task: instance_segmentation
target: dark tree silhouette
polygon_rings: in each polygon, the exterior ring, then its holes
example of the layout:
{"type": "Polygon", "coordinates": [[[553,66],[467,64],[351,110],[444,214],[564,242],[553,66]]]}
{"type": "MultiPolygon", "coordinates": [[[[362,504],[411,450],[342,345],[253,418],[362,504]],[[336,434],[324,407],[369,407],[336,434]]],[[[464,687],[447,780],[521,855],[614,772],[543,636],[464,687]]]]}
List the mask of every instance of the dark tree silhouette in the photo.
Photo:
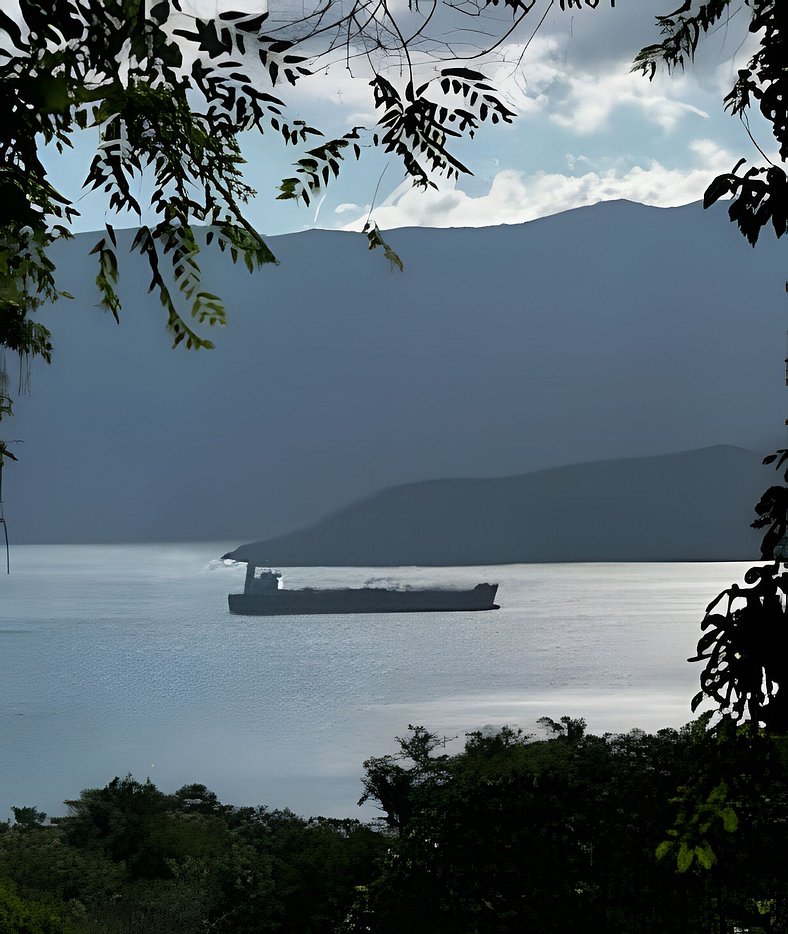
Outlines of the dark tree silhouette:
{"type": "MultiPolygon", "coordinates": [[[[698,655],[690,661],[707,661],[701,680],[701,691],[691,702],[694,711],[708,695],[725,717],[764,725],[773,732],[788,732],[788,632],[786,628],[786,596],[788,585],[785,560],[788,556],[788,486],[770,486],[756,507],[758,517],[752,526],[766,529],[762,546],[762,558],[771,564],[750,569],[745,576],[746,589],[733,584],[709,605],[702,626],[705,632],[698,645],[698,655]]],[[[788,6],[779,0],[745,0],[750,17],[749,31],[758,36],[758,47],[745,68],[739,69],[734,85],[724,99],[725,108],[739,118],[767,164],[746,168],[743,158],[730,171],[714,179],[705,193],[704,204],[707,208],[722,197],[731,196],[728,214],[748,242],[755,246],[764,227],[771,226],[778,239],[788,230],[788,177],[783,167],[788,154],[788,6]],[[749,113],[755,105],[767,122],[778,148],[780,165],[769,158],[750,132],[749,113]]],[[[697,4],[689,0],[673,13],[656,18],[663,35],[662,42],[644,48],[635,59],[635,67],[652,79],[660,63],[670,70],[690,64],[701,39],[735,12],[731,0],[711,0],[697,4]]],[[[764,459],[781,469],[788,458],[788,451],[782,450],[764,459]]]]}
{"type": "MultiPolygon", "coordinates": [[[[706,665],[700,677],[701,690],[692,700],[692,711],[696,710],[706,698],[713,700],[721,714],[737,723],[748,722],[779,734],[788,733],[788,569],[785,564],[786,504],[788,487],[769,487],[756,507],[758,517],[752,526],[766,529],[762,545],[762,556],[769,564],[751,568],[743,575],[748,588],[735,584],[721,593],[707,608],[702,627],[704,633],[698,644],[697,655],[689,661],[705,661],[706,665]]],[[[766,463],[778,462],[779,470],[788,459],[788,451],[782,450],[764,459],[766,463]]],[[[788,470],[782,477],[788,481],[788,470]]]]}

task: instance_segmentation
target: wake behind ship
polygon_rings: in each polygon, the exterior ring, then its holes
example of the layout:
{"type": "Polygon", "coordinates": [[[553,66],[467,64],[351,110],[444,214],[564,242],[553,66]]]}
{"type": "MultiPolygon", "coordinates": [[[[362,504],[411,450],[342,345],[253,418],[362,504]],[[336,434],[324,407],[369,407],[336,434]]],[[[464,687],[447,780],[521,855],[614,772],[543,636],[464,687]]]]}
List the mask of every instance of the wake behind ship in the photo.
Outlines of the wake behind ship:
{"type": "Polygon", "coordinates": [[[376,588],[311,589],[287,590],[280,587],[280,575],[267,569],[256,568],[250,561],[247,566],[244,594],[230,594],[228,598],[230,613],[242,615],[303,615],[324,614],[428,612],[492,610],[500,608],[494,602],[498,584],[480,583],[470,590],[443,590],[439,589],[399,590],[376,588]]]}

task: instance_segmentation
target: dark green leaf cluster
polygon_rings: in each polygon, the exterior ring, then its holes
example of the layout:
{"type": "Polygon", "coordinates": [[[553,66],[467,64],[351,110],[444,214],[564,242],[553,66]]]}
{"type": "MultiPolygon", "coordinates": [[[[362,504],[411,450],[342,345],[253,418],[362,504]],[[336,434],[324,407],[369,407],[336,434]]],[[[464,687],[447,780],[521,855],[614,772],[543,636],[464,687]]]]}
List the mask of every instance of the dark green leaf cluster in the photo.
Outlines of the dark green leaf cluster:
{"type": "Polygon", "coordinates": [[[676,799],[681,808],[674,827],[668,830],[668,838],[657,847],[656,853],[658,860],[674,856],[679,872],[686,872],[695,865],[703,869],[711,869],[717,862],[717,856],[708,836],[720,825],[727,832],[734,832],[739,826],[738,816],[728,799],[728,785],[723,780],[699,801],[685,793],[676,799]]]}
{"type": "Polygon", "coordinates": [[[648,79],[653,79],[659,65],[664,63],[668,69],[683,68],[687,62],[693,61],[700,39],[730,11],[730,0],[709,0],[700,4],[694,13],[692,0],[686,0],[678,9],[669,14],[656,17],[657,26],[664,37],[660,43],[649,45],[642,49],[635,58],[633,70],[640,70],[648,79]]]}
{"type": "MultiPolygon", "coordinates": [[[[225,323],[223,299],[203,288],[196,225],[209,228],[206,245],[212,242],[251,269],[276,259],[244,214],[244,204],[255,194],[243,179],[239,134],[252,130],[292,146],[311,145],[279,188],[278,198],[310,202],[338,173],[350,153],[358,160],[364,147],[375,144],[396,155],[417,185],[432,185],[435,172],[454,177],[469,170],[452,153],[449,144],[464,135],[473,136],[480,123],[509,123],[514,115],[480,72],[461,67],[435,68],[456,56],[445,34],[429,31],[438,3],[444,3],[446,16],[479,15],[500,0],[478,0],[472,10],[441,0],[423,12],[411,3],[406,14],[384,1],[371,8],[362,0],[318,5],[298,15],[227,10],[207,19],[185,13],[180,0],[65,0],[54,5],[40,0],[19,0],[20,19],[0,10],[0,345],[28,358],[50,356],[49,332],[30,317],[42,303],[67,295],[58,288],[48,250],[55,239],[68,236],[77,211],[73,203],[53,188],[39,153],[44,143],[64,152],[80,129],[97,131],[100,139],[84,181],[86,188],[104,194],[110,214],[140,224],[131,248],[148,259],[151,289],[163,308],[173,343],[195,348],[213,346],[199,327],[225,323]],[[357,128],[312,146],[320,130],[291,116],[279,86],[291,86],[334,62],[339,51],[349,67],[360,56],[370,65],[374,103],[381,113],[378,130],[357,128]],[[438,73],[417,88],[416,73],[438,73]],[[153,193],[141,200],[142,181],[153,193]]],[[[103,307],[117,319],[121,308],[114,227],[110,223],[95,246],[97,281],[103,307]]],[[[535,6],[535,0],[502,0],[515,17],[511,27],[491,22],[488,52],[496,48],[535,6]]],[[[0,417],[10,414],[12,395],[1,387],[0,417]]],[[[571,12],[581,0],[561,0],[560,9],[571,12]]],[[[383,244],[371,223],[370,248],[383,244]]],[[[389,249],[387,256],[396,267],[402,263],[389,249]]],[[[593,8],[599,0],[582,0],[593,8]]]]}
{"type": "Polygon", "coordinates": [[[736,174],[746,161],[742,158],[732,171],[715,178],[704,195],[704,207],[708,207],[725,195],[734,195],[728,210],[730,219],[735,223],[751,245],[755,245],[763,228],[771,224],[776,236],[782,237],[788,228],[788,177],[783,169],[775,165],[767,167],[751,167],[741,175],[736,174]]]}
{"type": "Polygon", "coordinates": [[[20,898],[13,883],[0,879],[0,930],[5,934],[65,934],[61,920],[56,913],[32,900],[20,898]]]}
{"type": "Polygon", "coordinates": [[[352,151],[356,159],[360,158],[361,148],[358,142],[361,127],[355,127],[340,138],[327,141],[319,146],[307,151],[304,157],[297,161],[296,166],[297,176],[284,179],[280,187],[279,200],[300,199],[309,206],[311,198],[327,185],[332,178],[338,177],[342,163],[345,159],[346,151],[352,146],[352,151]]]}
{"type": "Polygon", "coordinates": [[[368,247],[371,251],[382,247],[384,256],[393,270],[403,271],[404,267],[402,260],[396,252],[384,238],[376,224],[369,220],[365,225],[363,231],[367,238],[368,242],[368,247]]]}
{"type": "Polygon", "coordinates": [[[566,717],[544,723],[553,737],[535,741],[514,730],[470,734],[463,752],[448,757],[436,738],[418,726],[401,742],[401,754],[367,761],[364,797],[378,802],[395,835],[378,880],[360,894],[346,930],[443,934],[503,934],[526,931],[561,934],[573,930],[659,934],[730,931],[737,925],[787,923],[788,871],[767,857],[788,844],[787,777],[779,746],[761,733],[736,730],[730,722],[710,732],[705,719],[682,729],[599,737],[586,734],[583,721],[566,717]],[[729,926],[718,927],[723,915],[729,926]]]}
{"type": "MultiPolygon", "coordinates": [[[[272,91],[283,81],[290,85],[311,74],[343,37],[349,60],[359,48],[378,66],[396,49],[409,61],[404,96],[378,71],[372,83],[386,150],[397,154],[417,183],[428,184],[428,172],[467,172],[446,147],[447,138],[474,132],[480,122],[509,122],[513,116],[478,72],[452,67],[414,91],[411,46],[425,39],[430,14],[415,35],[405,36],[387,4],[369,14],[359,1],[334,13],[332,4],[290,21],[272,23],[269,13],[224,12],[212,18],[186,17],[178,0],[147,4],[134,0],[68,0],[55,6],[38,0],[20,0],[21,25],[5,12],[0,17],[0,126],[0,320],[19,312],[25,320],[42,301],[59,297],[47,249],[56,237],[67,236],[77,209],[50,185],[39,151],[42,141],[63,151],[79,129],[95,128],[101,138],[85,179],[86,188],[104,193],[112,213],[136,216],[142,226],[131,247],[147,258],[151,273],[150,287],[163,305],[174,342],[197,348],[212,345],[192,324],[223,324],[226,313],[221,299],[202,288],[195,225],[208,225],[217,245],[252,268],[275,259],[243,214],[243,205],[254,193],[243,180],[238,135],[246,130],[275,134],[287,145],[300,145],[321,133],[302,119],[288,119],[286,102],[272,91]],[[462,105],[444,106],[426,93],[433,86],[462,99],[462,105]],[[137,193],[142,178],[152,185],[152,195],[142,204],[137,193]],[[153,213],[154,223],[143,223],[145,213],[153,213]]],[[[361,155],[361,127],[311,148],[296,163],[297,175],[282,182],[279,197],[308,201],[338,173],[347,151],[361,155]]],[[[120,308],[115,238],[110,224],[95,248],[103,306],[117,318],[120,308]]],[[[48,335],[0,334],[0,345],[39,355],[48,335]]]]}
{"type": "Polygon", "coordinates": [[[734,584],[717,597],[707,608],[702,627],[704,634],[698,644],[697,655],[689,661],[706,661],[706,666],[701,676],[701,690],[692,701],[693,711],[707,698],[713,700],[721,712],[739,722],[747,721],[765,725],[778,732],[788,731],[788,620],[786,612],[786,597],[788,593],[788,575],[779,562],[749,569],[743,578],[750,588],[734,584]]]}
{"type": "MultiPolygon", "coordinates": [[[[771,486],[763,495],[756,507],[757,518],[752,527],[766,529],[761,549],[763,558],[770,564],[751,568],[744,574],[745,588],[735,583],[708,604],[701,628],[704,633],[697,646],[697,654],[688,661],[707,663],[700,677],[701,691],[692,699],[693,712],[706,700],[711,700],[723,716],[737,723],[748,722],[776,733],[788,732],[788,571],[785,564],[788,527],[788,486],[771,486]]],[[[764,459],[764,464],[775,464],[781,470],[788,460],[788,451],[780,450],[764,459]]]]}
{"type": "Polygon", "coordinates": [[[708,716],[679,730],[590,736],[582,719],[567,717],[539,721],[549,738],[536,740],[511,727],[468,734],[463,750],[450,755],[443,740],[418,725],[399,740],[399,753],[366,761],[363,799],[379,805],[386,827],[326,818],[301,819],[289,811],[224,805],[203,784],[186,785],[171,796],[126,776],[68,802],[69,814],[47,825],[37,808],[15,808],[15,824],[0,824],[0,918],[18,918],[33,926],[0,929],[37,934],[188,934],[209,930],[229,934],[374,932],[380,934],[520,934],[524,931],[560,934],[577,929],[618,934],[714,934],[755,925],[778,932],[788,923],[788,868],[773,856],[788,845],[788,748],[783,740],[727,720],[709,730],[708,716]]]}
{"type": "MultiPolygon", "coordinates": [[[[709,604],[702,625],[704,632],[692,661],[705,661],[700,690],[691,703],[694,711],[706,699],[713,701],[721,715],[779,732],[788,731],[788,572],[784,569],[788,553],[788,471],[783,472],[783,486],[769,486],[756,507],[755,528],[766,529],[760,553],[770,566],[751,568],[745,576],[745,589],[735,584],[709,604]]],[[[729,217],[753,247],[763,229],[770,225],[778,238],[788,231],[788,176],[782,167],[771,162],[749,132],[748,112],[755,103],[769,124],[783,162],[788,156],[788,7],[779,0],[745,0],[750,15],[749,30],[758,37],[757,49],[745,68],[739,70],[737,80],[725,100],[725,107],[740,118],[751,138],[769,165],[744,169],[745,159],[739,160],[731,172],[715,177],[704,195],[704,208],[730,195],[729,217]]],[[[633,67],[652,79],[660,62],[670,70],[692,61],[701,39],[726,17],[740,11],[728,0],[709,0],[698,5],[687,0],[675,12],[656,18],[664,41],[642,49],[633,67]]],[[[783,469],[788,453],[782,449],[764,460],[783,469]]],[[[690,859],[690,851],[685,849],[683,859],[690,859]]]]}
{"type": "Polygon", "coordinates": [[[752,15],[749,31],[759,36],[758,48],[746,68],[740,70],[734,87],[725,99],[726,105],[732,113],[742,115],[756,101],[762,114],[771,126],[782,159],[788,158],[788,101],[785,94],[786,70],[785,66],[788,59],[788,18],[784,4],[777,0],[751,0],[752,15]]]}
{"type": "MultiPolygon", "coordinates": [[[[739,69],[736,81],[724,100],[726,109],[740,117],[750,137],[748,112],[755,103],[770,127],[782,160],[788,159],[788,80],[785,64],[788,59],[788,12],[782,0],[746,0],[750,13],[749,31],[758,36],[757,50],[745,68],[739,69]]],[[[784,235],[788,226],[788,178],[783,168],[770,162],[756,142],[756,145],[770,165],[742,170],[746,160],[739,160],[733,170],[714,179],[705,193],[704,206],[708,207],[722,197],[733,195],[728,215],[751,244],[755,245],[762,229],[770,224],[778,238],[784,235]]],[[[725,18],[737,12],[730,0],[708,0],[695,9],[692,0],[686,0],[678,10],[656,19],[664,37],[663,42],[645,47],[636,58],[633,68],[652,78],[661,62],[670,70],[692,61],[701,38],[725,18]]]]}
{"type": "MultiPolygon", "coordinates": [[[[766,528],[761,550],[763,560],[769,560],[777,556],[783,540],[788,533],[788,490],[784,485],[769,487],[755,508],[758,518],[752,523],[752,527],[757,529],[766,528]]],[[[775,469],[781,470],[788,461],[788,450],[782,449],[764,458],[764,465],[775,464],[775,469]]],[[[788,482],[788,468],[783,473],[783,483],[788,482]]]]}
{"type": "MultiPolygon", "coordinates": [[[[241,206],[253,193],[243,180],[237,134],[262,119],[277,102],[252,88],[244,92],[242,76],[229,74],[226,60],[212,64],[208,38],[185,48],[172,34],[171,19],[180,12],[177,0],[148,4],[135,0],[70,0],[54,5],[36,0],[20,0],[21,26],[4,11],[0,17],[0,284],[0,347],[20,355],[20,373],[34,355],[49,361],[52,349],[48,330],[31,316],[42,303],[68,295],[58,289],[48,250],[55,239],[67,236],[77,211],[71,202],[52,187],[40,154],[42,142],[62,151],[72,145],[73,134],[92,127],[101,139],[84,181],[87,188],[104,192],[110,209],[118,214],[152,212],[156,222],[142,226],[132,246],[149,260],[151,283],[167,313],[167,326],[175,342],[198,348],[212,345],[192,324],[223,324],[226,310],[220,298],[202,287],[194,225],[209,225],[219,246],[253,267],[275,259],[261,238],[243,216],[241,206]],[[135,193],[143,176],[151,182],[154,191],[147,204],[141,204],[135,193]]],[[[105,236],[93,248],[98,260],[97,282],[104,307],[117,318],[120,310],[115,233],[108,223],[105,236]]],[[[245,30],[256,27],[249,17],[231,23],[237,49],[245,30]]],[[[0,417],[11,413],[11,394],[6,383],[0,389],[0,417]]],[[[0,457],[9,455],[4,445],[0,457]]]]}
{"type": "Polygon", "coordinates": [[[723,719],[715,729],[708,732],[687,782],[680,786],[672,803],[677,809],[674,823],[657,849],[657,859],[675,865],[680,875],[711,879],[717,887],[718,930],[726,930],[721,920],[727,916],[729,926],[753,930],[779,930],[785,924],[784,875],[771,872],[775,853],[783,848],[788,812],[788,786],[786,779],[785,738],[772,737],[750,725],[738,726],[730,719],[723,719]]]}
{"type": "Polygon", "coordinates": [[[378,122],[384,131],[380,142],[386,152],[393,152],[401,158],[406,169],[418,185],[436,187],[430,173],[444,173],[451,178],[470,171],[453,156],[447,147],[449,138],[458,138],[466,132],[472,138],[481,121],[510,123],[515,115],[502,102],[483,74],[467,68],[452,67],[442,69],[439,76],[414,89],[413,82],[409,81],[402,95],[383,75],[377,75],[372,83],[376,107],[384,112],[378,122]],[[450,94],[461,100],[454,106],[426,95],[437,86],[444,102],[450,94]]]}
{"type": "Polygon", "coordinates": [[[57,921],[59,926],[40,929],[41,934],[191,934],[207,930],[237,934],[257,934],[261,931],[282,931],[318,934],[335,929],[350,909],[357,887],[370,884],[387,840],[378,832],[356,820],[302,819],[289,811],[223,806],[215,794],[199,784],[187,785],[172,795],[164,795],[151,782],[140,783],[128,777],[115,779],[103,788],[87,790],[69,804],[69,815],[43,827],[34,808],[18,808],[17,822],[0,835],[0,881],[0,917],[6,891],[57,921]]]}

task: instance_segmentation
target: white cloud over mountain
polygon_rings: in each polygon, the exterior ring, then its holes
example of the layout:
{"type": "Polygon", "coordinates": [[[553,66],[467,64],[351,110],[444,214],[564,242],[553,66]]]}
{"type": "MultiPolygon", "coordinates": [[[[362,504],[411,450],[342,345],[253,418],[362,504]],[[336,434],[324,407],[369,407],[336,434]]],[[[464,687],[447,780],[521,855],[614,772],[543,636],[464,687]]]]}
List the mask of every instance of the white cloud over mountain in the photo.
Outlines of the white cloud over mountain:
{"type": "MultiPolygon", "coordinates": [[[[573,208],[609,200],[624,199],[661,207],[677,206],[700,199],[712,176],[730,170],[735,160],[734,155],[708,140],[697,140],[688,145],[690,164],[685,168],[669,168],[655,160],[643,165],[628,165],[617,163],[591,168],[581,174],[539,171],[529,174],[511,169],[503,169],[495,175],[488,191],[476,197],[453,186],[426,192],[414,189],[408,181],[400,185],[387,200],[372,212],[375,221],[384,229],[408,226],[469,227],[520,223],[573,208]]],[[[344,229],[360,230],[370,210],[367,205],[352,222],[343,224],[344,229]]],[[[566,159],[577,169],[589,164],[587,157],[570,156],[566,159]]],[[[341,205],[343,215],[348,211],[349,205],[341,205]]]]}
{"type": "MultiPolygon", "coordinates": [[[[438,190],[418,191],[397,171],[380,190],[382,201],[374,206],[373,217],[382,228],[405,226],[481,226],[519,222],[606,200],[625,199],[661,207],[676,206],[700,199],[713,176],[730,170],[740,155],[756,155],[740,128],[721,109],[720,88],[729,86],[742,49],[720,43],[715,61],[701,60],[697,72],[659,74],[650,82],[630,68],[638,44],[625,33],[604,55],[562,22],[540,32],[529,42],[510,43],[499,49],[496,63],[478,64],[518,116],[513,125],[504,129],[481,127],[476,140],[453,142],[455,153],[478,177],[472,181],[448,182],[437,177],[438,190]]],[[[346,229],[360,230],[369,213],[370,188],[360,196],[341,198],[335,210],[335,224],[346,229]],[[354,217],[349,203],[359,204],[354,217]]]]}

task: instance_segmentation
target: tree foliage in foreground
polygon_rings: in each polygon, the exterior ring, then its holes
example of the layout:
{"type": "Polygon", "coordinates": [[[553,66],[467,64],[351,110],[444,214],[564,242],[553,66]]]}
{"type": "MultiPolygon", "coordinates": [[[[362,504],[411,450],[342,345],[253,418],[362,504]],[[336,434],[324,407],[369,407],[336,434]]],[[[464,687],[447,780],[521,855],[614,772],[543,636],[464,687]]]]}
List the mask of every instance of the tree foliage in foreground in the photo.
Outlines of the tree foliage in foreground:
{"type": "MultiPolygon", "coordinates": [[[[207,19],[189,14],[189,0],[19,0],[19,16],[5,6],[0,10],[0,347],[20,355],[20,365],[32,357],[52,358],[51,334],[33,315],[42,304],[63,297],[48,250],[55,240],[68,237],[78,211],[73,201],[53,186],[41,156],[44,144],[62,153],[81,130],[98,133],[97,148],[85,174],[84,188],[104,193],[109,218],[134,219],[140,224],[130,247],[147,259],[151,289],[164,310],[174,343],[196,348],[212,346],[201,326],[225,323],[225,303],[203,285],[199,254],[206,245],[216,247],[253,269],[276,259],[243,212],[254,193],[243,178],[239,134],[250,131],[263,135],[269,143],[296,147],[295,175],[282,181],[277,197],[309,203],[367,145],[392,153],[417,185],[431,186],[437,174],[455,178],[469,171],[453,151],[456,140],[473,135],[481,124],[510,123],[514,115],[482,71],[463,62],[479,56],[455,46],[451,37],[459,24],[477,26],[480,14],[499,5],[499,0],[480,0],[467,6],[440,0],[402,10],[384,0],[308,5],[298,13],[225,11],[207,19]],[[376,127],[350,127],[338,138],[329,138],[291,110],[288,89],[340,61],[367,80],[378,118],[376,127]],[[143,201],[139,194],[143,181],[151,190],[143,201]],[[435,31],[432,20],[454,22],[435,31]],[[207,227],[204,244],[197,233],[207,227]]],[[[101,305],[117,318],[120,310],[115,230],[110,221],[94,248],[101,305]]],[[[533,8],[535,0],[504,0],[509,20],[489,19],[491,48],[504,41],[533,8]]],[[[401,263],[371,222],[366,228],[370,248],[381,247],[392,263],[401,263]]],[[[12,395],[6,379],[0,379],[0,419],[10,413],[12,395]]],[[[571,12],[580,0],[560,0],[560,8],[571,12]]]]}
{"type": "MultiPolygon", "coordinates": [[[[752,524],[754,528],[765,529],[761,550],[765,564],[750,568],[744,575],[745,586],[734,584],[722,592],[708,605],[701,626],[703,633],[698,643],[696,655],[689,662],[706,662],[700,677],[701,689],[691,701],[692,712],[710,701],[718,714],[738,724],[748,724],[776,735],[788,735],[788,563],[788,485],[768,487],[756,507],[757,518],[752,524]]],[[[783,480],[788,484],[788,451],[782,450],[764,459],[765,464],[777,463],[778,469],[783,471],[783,480]]]]}
{"type": "Polygon", "coordinates": [[[707,717],[678,731],[587,736],[582,719],[542,720],[552,737],[535,741],[507,728],[496,734],[470,734],[463,753],[453,756],[441,754],[435,738],[418,727],[401,741],[401,753],[366,762],[366,797],[379,802],[395,835],[378,879],[356,901],[357,929],[381,932],[422,931],[437,934],[502,934],[531,931],[560,934],[572,930],[619,932],[718,934],[735,930],[785,930],[788,925],[788,873],[778,855],[788,842],[788,775],[781,747],[756,729],[737,729],[729,719],[722,729],[708,730],[707,717]]]}
{"type": "MultiPolygon", "coordinates": [[[[268,13],[225,12],[207,19],[186,15],[181,0],[67,0],[54,6],[37,0],[20,0],[21,22],[0,10],[0,116],[0,312],[0,347],[49,359],[51,348],[46,329],[30,317],[41,302],[61,297],[47,249],[56,238],[67,237],[77,210],[72,201],[52,186],[41,158],[42,142],[63,152],[79,130],[97,129],[100,141],[85,178],[86,189],[103,191],[112,214],[154,215],[154,224],[141,223],[131,248],[148,258],[150,286],[164,307],[173,341],[193,348],[211,345],[192,325],[223,323],[225,314],[221,299],[202,288],[195,226],[209,225],[208,240],[251,268],[275,260],[264,241],[243,215],[243,206],[254,193],[242,179],[239,134],[251,130],[301,150],[294,177],[283,180],[278,197],[307,202],[337,175],[348,156],[359,158],[362,145],[375,144],[397,155],[417,184],[433,185],[432,173],[454,176],[469,171],[450,150],[452,141],[475,132],[481,123],[511,122],[513,115],[480,71],[446,64],[456,58],[450,47],[439,49],[426,28],[432,14],[419,14],[421,29],[400,23],[386,1],[371,9],[361,0],[348,5],[328,4],[296,18],[277,20],[268,13]],[[338,55],[367,58],[372,68],[371,94],[381,117],[373,134],[355,127],[333,140],[289,112],[286,89],[307,78],[338,55]],[[432,74],[419,83],[413,64],[420,58],[433,62],[432,74]],[[137,191],[142,176],[153,183],[149,203],[141,203],[137,191]]],[[[95,247],[102,305],[118,317],[116,240],[111,223],[95,247]]],[[[531,4],[507,0],[516,21],[525,15],[531,4]]],[[[371,247],[382,242],[375,229],[369,229],[371,247]]]]}
{"type": "Polygon", "coordinates": [[[698,4],[689,0],[674,12],[656,19],[663,36],[662,41],[644,48],[637,56],[634,67],[652,79],[661,63],[671,70],[684,67],[692,62],[699,43],[705,35],[725,25],[728,18],[742,11],[749,16],[749,31],[758,37],[758,47],[745,67],[738,70],[735,83],[724,99],[724,107],[740,120],[767,164],[747,167],[745,159],[739,160],[732,170],[714,179],[705,193],[704,206],[708,207],[722,197],[732,195],[728,215],[751,244],[755,245],[763,228],[771,226],[777,237],[783,236],[788,228],[788,177],[783,166],[788,158],[788,12],[783,0],[745,0],[744,8],[738,8],[729,0],[707,0],[698,4]],[[769,127],[778,151],[777,162],[770,158],[750,131],[750,112],[756,107],[769,127]]]}
{"type": "Polygon", "coordinates": [[[225,806],[204,785],[192,784],[166,796],[149,782],[141,783],[129,777],[115,779],[103,788],[84,790],[78,799],[67,802],[69,813],[51,826],[0,825],[0,875],[23,902],[40,906],[58,921],[57,934],[194,934],[207,930],[255,934],[260,931],[288,931],[321,934],[332,930],[350,909],[356,886],[370,883],[386,842],[380,834],[355,820],[303,819],[289,811],[225,806]]]}
{"type": "Polygon", "coordinates": [[[126,776],[68,802],[69,814],[45,826],[34,808],[20,809],[14,826],[0,825],[0,917],[23,919],[31,926],[6,929],[35,934],[190,934],[211,930],[227,934],[360,932],[426,934],[565,934],[569,930],[604,931],[608,934],[731,934],[734,928],[780,932],[788,927],[788,868],[780,855],[788,843],[788,776],[783,745],[761,732],[727,722],[711,731],[705,718],[678,730],[589,736],[581,719],[541,720],[547,737],[538,740],[511,729],[469,734],[463,750],[450,755],[436,736],[417,726],[401,739],[399,753],[365,762],[364,798],[380,806],[383,819],[376,827],[349,820],[303,819],[287,811],[227,806],[201,784],[188,785],[171,795],[126,776]]]}
{"type": "MultiPolygon", "coordinates": [[[[781,0],[745,0],[744,8],[737,8],[728,0],[708,0],[698,3],[687,0],[675,12],[657,18],[663,41],[642,49],[633,65],[651,79],[661,64],[671,70],[691,64],[702,37],[726,24],[728,18],[743,10],[749,15],[749,31],[758,37],[757,49],[745,67],[738,70],[736,81],[724,100],[725,107],[740,120],[766,164],[747,167],[743,158],[730,171],[714,179],[705,193],[704,207],[730,195],[729,216],[749,243],[755,246],[763,229],[770,227],[779,239],[788,231],[788,177],[784,168],[788,154],[788,6],[781,0]],[[769,128],[778,153],[771,158],[750,130],[750,113],[756,107],[769,128]]],[[[775,463],[785,483],[769,487],[756,507],[755,528],[765,529],[761,551],[766,567],[752,567],[745,575],[746,588],[734,583],[707,606],[697,653],[691,661],[706,661],[699,692],[692,701],[693,711],[709,698],[723,717],[765,728],[774,734],[788,734],[788,485],[788,451],[782,449],[764,459],[766,464],[775,463]]]]}

